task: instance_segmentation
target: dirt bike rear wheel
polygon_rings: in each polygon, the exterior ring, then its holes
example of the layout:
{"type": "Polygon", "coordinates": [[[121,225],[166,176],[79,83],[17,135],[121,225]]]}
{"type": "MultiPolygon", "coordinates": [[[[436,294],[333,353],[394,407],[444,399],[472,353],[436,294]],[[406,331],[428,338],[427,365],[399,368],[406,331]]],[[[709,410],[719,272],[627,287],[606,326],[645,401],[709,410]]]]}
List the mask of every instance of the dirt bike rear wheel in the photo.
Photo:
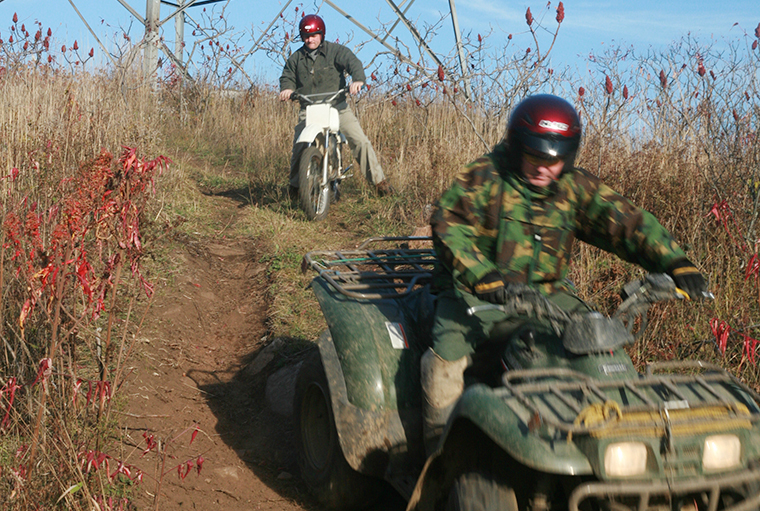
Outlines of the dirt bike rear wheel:
{"type": "Polygon", "coordinates": [[[323,156],[320,150],[314,146],[309,146],[301,153],[299,164],[299,192],[301,205],[309,220],[323,220],[327,215],[330,203],[330,193],[329,186],[321,187],[323,156]]]}
{"type": "Polygon", "coordinates": [[[314,351],[304,362],[299,372],[296,384],[295,401],[295,427],[299,452],[299,465],[302,478],[316,498],[330,509],[344,511],[360,509],[372,505],[379,495],[380,481],[356,472],[345,459],[340,445],[331,403],[328,383],[318,351],[314,351]]]}

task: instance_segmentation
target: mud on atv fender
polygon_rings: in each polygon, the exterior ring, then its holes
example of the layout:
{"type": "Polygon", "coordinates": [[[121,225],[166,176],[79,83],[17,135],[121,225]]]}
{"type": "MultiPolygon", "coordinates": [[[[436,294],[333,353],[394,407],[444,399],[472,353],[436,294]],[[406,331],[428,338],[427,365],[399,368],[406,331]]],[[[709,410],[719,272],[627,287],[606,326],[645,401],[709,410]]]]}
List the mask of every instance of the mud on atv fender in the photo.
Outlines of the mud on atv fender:
{"type": "Polygon", "coordinates": [[[340,445],[346,460],[353,469],[361,473],[383,478],[389,463],[404,463],[404,458],[420,456],[415,450],[421,448],[419,360],[426,343],[421,337],[418,318],[431,317],[432,309],[428,297],[422,293],[396,300],[358,300],[335,293],[327,283],[317,277],[311,285],[319,301],[329,329],[319,337],[318,346],[328,382],[340,445]]]}
{"type": "Polygon", "coordinates": [[[429,457],[417,482],[408,509],[418,511],[435,509],[437,498],[448,493],[448,488],[457,474],[470,468],[487,467],[492,464],[498,467],[508,467],[512,479],[528,472],[534,472],[566,476],[593,475],[593,469],[584,453],[572,443],[547,439],[528,431],[530,414],[522,414],[525,409],[512,398],[505,398],[504,393],[482,384],[476,384],[466,390],[455,407],[445,429],[438,450],[429,457]]]}

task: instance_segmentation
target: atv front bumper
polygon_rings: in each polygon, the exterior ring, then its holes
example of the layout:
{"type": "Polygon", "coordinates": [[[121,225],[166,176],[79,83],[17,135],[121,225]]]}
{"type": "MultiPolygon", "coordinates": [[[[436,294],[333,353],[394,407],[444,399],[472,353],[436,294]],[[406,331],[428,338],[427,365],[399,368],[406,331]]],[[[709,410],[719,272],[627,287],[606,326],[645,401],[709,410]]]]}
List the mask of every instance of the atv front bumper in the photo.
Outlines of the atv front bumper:
{"type": "Polygon", "coordinates": [[[612,511],[681,511],[681,509],[695,509],[692,503],[697,502],[699,510],[714,511],[757,511],[760,507],[760,469],[709,478],[702,477],[687,481],[670,482],[654,481],[613,483],[609,482],[592,482],[579,485],[572,493],[569,500],[569,511],[580,511],[582,503],[589,498],[601,503],[600,508],[612,511]],[[721,495],[728,492],[741,495],[745,500],[727,507],[718,507],[725,504],[721,502],[721,495]],[[681,507],[675,507],[678,502],[682,502],[681,507]]]}

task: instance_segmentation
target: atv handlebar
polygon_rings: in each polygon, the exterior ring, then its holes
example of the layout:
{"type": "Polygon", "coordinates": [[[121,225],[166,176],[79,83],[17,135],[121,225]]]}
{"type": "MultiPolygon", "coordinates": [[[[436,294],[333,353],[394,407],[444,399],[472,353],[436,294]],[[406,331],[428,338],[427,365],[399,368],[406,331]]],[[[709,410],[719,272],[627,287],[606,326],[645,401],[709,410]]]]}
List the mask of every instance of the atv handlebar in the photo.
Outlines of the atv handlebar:
{"type": "MultiPolygon", "coordinates": [[[[648,274],[643,278],[624,284],[621,294],[624,300],[611,317],[620,320],[631,334],[637,316],[642,318],[641,327],[633,337],[637,337],[646,329],[648,308],[655,303],[664,301],[689,299],[689,295],[677,287],[671,277],[665,274],[648,274]]],[[[474,306],[467,309],[467,314],[471,316],[480,312],[499,310],[510,316],[515,315],[524,315],[548,320],[558,335],[571,322],[578,319],[578,314],[569,314],[554,304],[537,291],[524,285],[509,284],[506,294],[508,298],[504,304],[486,304],[474,306]]],[[[705,291],[703,298],[714,299],[714,294],[705,291]]]]}

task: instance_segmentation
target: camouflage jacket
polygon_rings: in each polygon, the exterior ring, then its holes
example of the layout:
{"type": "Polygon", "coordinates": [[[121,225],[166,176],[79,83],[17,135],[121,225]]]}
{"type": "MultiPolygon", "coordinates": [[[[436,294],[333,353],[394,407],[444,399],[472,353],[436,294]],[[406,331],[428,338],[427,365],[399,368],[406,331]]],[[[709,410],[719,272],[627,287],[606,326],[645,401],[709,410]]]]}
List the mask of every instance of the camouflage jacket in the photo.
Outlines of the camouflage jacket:
{"type": "Polygon", "coordinates": [[[291,89],[298,93],[305,95],[320,93],[334,92],[346,87],[346,74],[350,75],[354,81],[367,81],[361,62],[350,49],[340,44],[324,41],[317,49],[316,59],[312,59],[308,54],[308,50],[304,45],[290,55],[283,69],[280,79],[280,90],[291,89]]]}
{"type": "Polygon", "coordinates": [[[435,280],[436,287],[443,288],[454,286],[471,292],[474,285],[491,271],[499,270],[507,282],[527,284],[547,294],[561,290],[572,291],[571,286],[566,280],[573,243],[576,238],[614,254],[625,260],[639,265],[649,272],[664,272],[673,262],[686,256],[670,234],[650,213],[639,208],[583,169],[575,168],[564,172],[549,190],[541,192],[529,186],[518,171],[510,166],[505,147],[499,144],[492,153],[483,156],[466,166],[451,188],[441,196],[431,220],[434,243],[440,263],[435,280]]]}

